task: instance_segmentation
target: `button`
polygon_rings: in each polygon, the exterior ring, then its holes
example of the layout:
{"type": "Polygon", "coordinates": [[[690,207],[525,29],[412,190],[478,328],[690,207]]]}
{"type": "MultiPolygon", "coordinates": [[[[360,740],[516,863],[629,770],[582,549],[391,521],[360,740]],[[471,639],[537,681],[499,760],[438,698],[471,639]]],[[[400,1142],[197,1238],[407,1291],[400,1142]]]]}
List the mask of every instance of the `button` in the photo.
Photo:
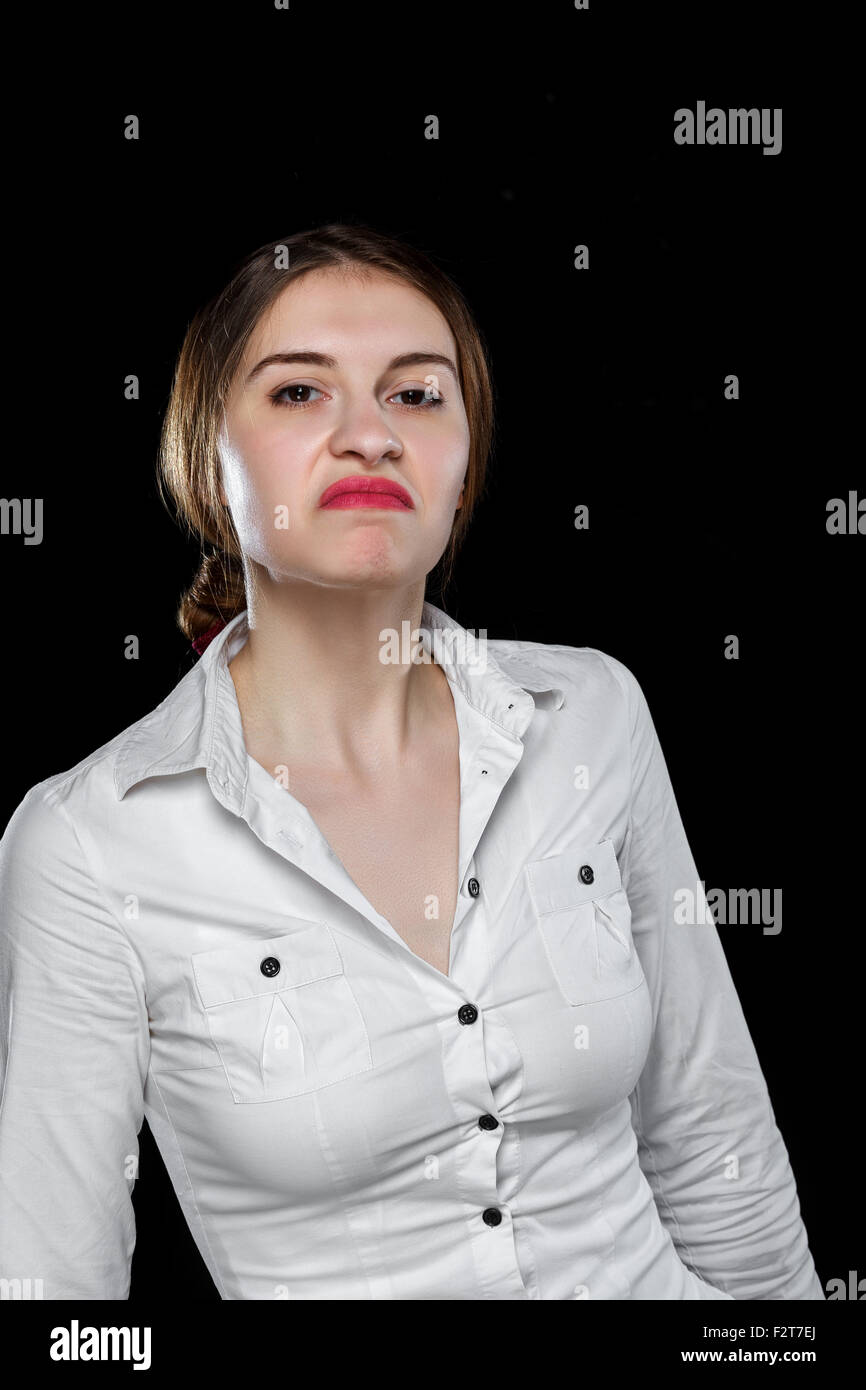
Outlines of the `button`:
{"type": "Polygon", "coordinates": [[[465,1025],[474,1023],[478,1017],[478,1010],[473,1004],[463,1004],[458,1011],[457,1016],[460,1023],[465,1025]]]}
{"type": "Polygon", "coordinates": [[[471,896],[476,897],[480,894],[480,884],[476,877],[471,877],[468,882],[468,890],[471,896]]]}
{"type": "Polygon", "coordinates": [[[586,864],[579,869],[579,879],[585,884],[591,884],[594,880],[594,873],[590,865],[586,864]]]}
{"type": "Polygon", "coordinates": [[[272,977],[277,975],[281,968],[279,960],[273,957],[265,957],[260,964],[260,970],[263,975],[267,977],[272,977]]]}
{"type": "Polygon", "coordinates": [[[500,1211],[495,1208],[487,1208],[482,1214],[482,1218],[488,1226],[497,1226],[501,1223],[502,1217],[500,1211]]]}
{"type": "Polygon", "coordinates": [[[499,1124],[498,1120],[493,1116],[489,1114],[484,1114],[479,1117],[478,1122],[479,1127],[489,1131],[498,1128],[499,1124]]]}

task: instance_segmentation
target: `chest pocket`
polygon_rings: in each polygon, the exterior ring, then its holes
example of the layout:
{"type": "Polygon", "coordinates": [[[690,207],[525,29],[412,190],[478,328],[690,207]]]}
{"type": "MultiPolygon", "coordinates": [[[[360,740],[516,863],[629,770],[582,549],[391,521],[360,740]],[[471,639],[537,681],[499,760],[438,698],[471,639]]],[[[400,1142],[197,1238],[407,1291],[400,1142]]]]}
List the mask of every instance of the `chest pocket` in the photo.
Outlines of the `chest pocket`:
{"type": "Polygon", "coordinates": [[[253,1103],[298,1096],[371,1069],[372,1059],[366,1025],[347,977],[333,933],[325,923],[303,921],[292,933],[253,940],[192,955],[193,971],[212,1039],[221,1059],[235,1103],[253,1103]]]}
{"type": "Polygon", "coordinates": [[[630,992],[643,985],[645,978],[631,933],[631,909],[622,882],[612,840],[608,839],[565,851],[559,855],[528,863],[525,869],[539,929],[554,973],[564,997],[573,1005],[601,1002],[630,992]]]}

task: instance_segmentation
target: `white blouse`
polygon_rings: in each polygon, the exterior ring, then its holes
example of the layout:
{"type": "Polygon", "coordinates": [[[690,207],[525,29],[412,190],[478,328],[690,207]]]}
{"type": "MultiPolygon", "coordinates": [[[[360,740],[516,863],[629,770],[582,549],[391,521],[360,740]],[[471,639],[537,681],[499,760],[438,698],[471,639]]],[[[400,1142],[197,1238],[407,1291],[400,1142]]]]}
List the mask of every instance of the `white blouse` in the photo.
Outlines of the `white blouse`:
{"type": "Polygon", "coordinates": [[[147,1118],[199,1251],[223,1299],[421,1300],[824,1299],[801,1218],[794,1176],[714,922],[680,922],[674,894],[689,889],[705,902],[648,707],[636,679],[620,661],[596,649],[503,640],[476,642],[438,607],[424,603],[421,640],[443,667],[455,700],[460,752],[459,890],[447,976],[416,955],[356,886],[305,807],[247,754],[229,662],[248,637],[245,611],[227,625],[157,708],[69,770],[34,785],[16,809],[0,844],[0,1280],[40,1282],[44,1299],[127,1299],[136,1225],[131,1201],[142,1118],[147,1118]]]}

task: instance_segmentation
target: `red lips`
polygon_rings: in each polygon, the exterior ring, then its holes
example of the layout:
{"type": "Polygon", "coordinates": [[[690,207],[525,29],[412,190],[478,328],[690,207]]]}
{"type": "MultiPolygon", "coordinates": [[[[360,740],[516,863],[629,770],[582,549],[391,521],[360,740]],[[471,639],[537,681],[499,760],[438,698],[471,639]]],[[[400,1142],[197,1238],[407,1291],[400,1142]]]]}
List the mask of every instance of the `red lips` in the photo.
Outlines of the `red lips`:
{"type": "Polygon", "coordinates": [[[354,475],[343,478],[329,486],[320,497],[319,506],[326,507],[333,503],[342,506],[378,506],[388,508],[414,509],[414,504],[408,491],[398,483],[390,479],[365,475],[354,475]]]}

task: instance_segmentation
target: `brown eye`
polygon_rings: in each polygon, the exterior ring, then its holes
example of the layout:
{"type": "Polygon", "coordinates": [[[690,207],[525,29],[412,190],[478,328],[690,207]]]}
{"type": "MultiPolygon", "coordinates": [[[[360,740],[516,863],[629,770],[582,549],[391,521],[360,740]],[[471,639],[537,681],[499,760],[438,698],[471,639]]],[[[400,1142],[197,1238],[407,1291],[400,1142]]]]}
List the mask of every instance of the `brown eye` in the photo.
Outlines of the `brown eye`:
{"type": "Polygon", "coordinates": [[[429,396],[424,386],[415,388],[403,388],[395,395],[400,396],[413,396],[421,398],[415,403],[406,404],[405,409],[416,410],[431,408],[444,404],[444,398],[439,391],[429,396]]]}
{"type": "Polygon", "coordinates": [[[305,392],[311,392],[319,389],[305,383],[294,383],[279,389],[269,397],[275,405],[302,408],[315,402],[306,400],[282,399],[286,393],[305,392]]]}

